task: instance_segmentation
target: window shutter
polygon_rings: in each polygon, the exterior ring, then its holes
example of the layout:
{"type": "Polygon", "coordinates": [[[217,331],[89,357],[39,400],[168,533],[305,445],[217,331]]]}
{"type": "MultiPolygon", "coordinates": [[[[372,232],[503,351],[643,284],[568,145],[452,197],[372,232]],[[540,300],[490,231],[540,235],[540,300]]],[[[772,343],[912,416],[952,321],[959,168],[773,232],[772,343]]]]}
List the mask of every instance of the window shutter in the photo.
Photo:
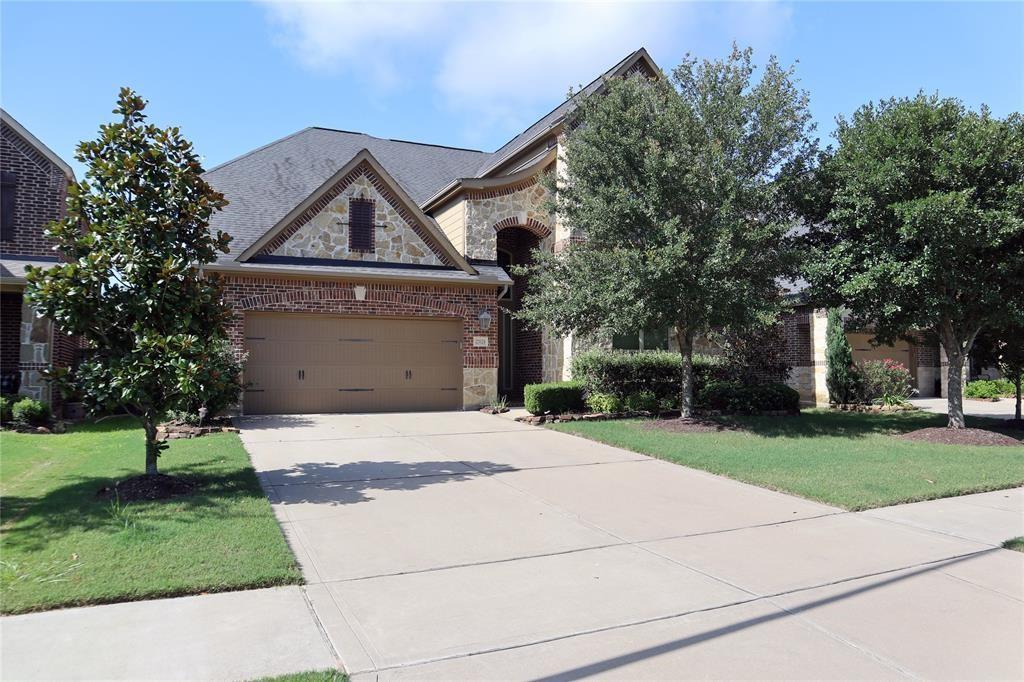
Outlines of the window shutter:
{"type": "Polygon", "coordinates": [[[17,175],[9,171],[3,171],[0,175],[0,241],[11,241],[14,237],[14,217],[16,205],[16,197],[17,175]]]}
{"type": "Polygon", "coordinates": [[[373,252],[375,248],[375,227],[374,223],[375,211],[375,202],[369,199],[351,198],[349,202],[349,249],[352,251],[373,252]]]}

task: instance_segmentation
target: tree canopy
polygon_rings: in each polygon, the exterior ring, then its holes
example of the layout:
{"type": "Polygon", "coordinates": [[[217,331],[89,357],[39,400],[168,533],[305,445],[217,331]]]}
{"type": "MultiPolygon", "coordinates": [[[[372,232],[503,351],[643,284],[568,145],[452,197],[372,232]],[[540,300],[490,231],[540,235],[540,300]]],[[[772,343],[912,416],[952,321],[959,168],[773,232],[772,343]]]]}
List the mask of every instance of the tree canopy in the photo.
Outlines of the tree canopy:
{"type": "Polygon", "coordinates": [[[699,62],[688,55],[669,78],[637,75],[605,81],[601,94],[589,96],[567,118],[559,172],[546,178],[560,219],[582,237],[556,254],[536,252],[520,317],[537,325],[548,325],[563,335],[667,327],[673,330],[684,360],[681,389],[683,417],[692,412],[692,348],[694,337],[714,327],[740,328],[774,318],[780,303],[779,278],[792,273],[793,262],[787,234],[793,221],[778,179],[813,152],[807,94],[796,87],[793,71],[771,58],[757,80],[751,50],[734,49],[725,60],[699,62]]]}
{"type": "Polygon", "coordinates": [[[121,119],[101,126],[97,139],[80,143],[75,158],[87,166],[86,179],[70,186],[66,217],[47,226],[47,235],[55,240],[65,261],[49,269],[29,268],[27,294],[32,304],[57,323],[64,332],[81,336],[87,345],[86,356],[73,375],[64,374],[57,379],[79,390],[88,406],[96,411],[121,406],[142,419],[146,434],[146,471],[155,475],[161,444],[156,441],[156,422],[169,409],[181,409],[217,391],[238,391],[237,370],[222,358],[225,321],[231,313],[222,303],[218,278],[202,272],[202,265],[214,262],[218,251],[227,251],[229,238],[225,233],[210,234],[208,219],[227,202],[201,178],[203,170],[191,144],[175,128],[161,129],[145,122],[145,101],[129,89],[122,88],[115,111],[121,119]]]}
{"type": "Polygon", "coordinates": [[[889,342],[914,330],[933,330],[949,357],[949,426],[963,427],[962,382],[963,365],[978,333],[986,326],[997,326],[1015,313],[1014,293],[1024,286],[1024,120],[1018,113],[1001,120],[984,108],[969,112],[960,101],[921,94],[913,98],[891,99],[859,108],[849,120],[840,118],[836,133],[837,147],[823,155],[804,205],[804,216],[811,225],[805,274],[820,301],[849,308],[853,324],[871,328],[880,342],[889,342]]]}

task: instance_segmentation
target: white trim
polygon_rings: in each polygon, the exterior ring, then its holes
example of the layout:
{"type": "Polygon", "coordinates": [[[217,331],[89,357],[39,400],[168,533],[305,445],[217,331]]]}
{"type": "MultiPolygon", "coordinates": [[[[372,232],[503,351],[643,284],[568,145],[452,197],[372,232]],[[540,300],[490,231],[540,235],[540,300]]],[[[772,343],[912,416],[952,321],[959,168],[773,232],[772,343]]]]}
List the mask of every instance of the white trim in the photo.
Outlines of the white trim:
{"type": "Polygon", "coordinates": [[[75,176],[71,167],[52,150],[43,143],[16,120],[5,110],[0,107],[0,119],[12,128],[16,133],[22,137],[52,163],[60,168],[70,182],[75,181],[75,176]]]}

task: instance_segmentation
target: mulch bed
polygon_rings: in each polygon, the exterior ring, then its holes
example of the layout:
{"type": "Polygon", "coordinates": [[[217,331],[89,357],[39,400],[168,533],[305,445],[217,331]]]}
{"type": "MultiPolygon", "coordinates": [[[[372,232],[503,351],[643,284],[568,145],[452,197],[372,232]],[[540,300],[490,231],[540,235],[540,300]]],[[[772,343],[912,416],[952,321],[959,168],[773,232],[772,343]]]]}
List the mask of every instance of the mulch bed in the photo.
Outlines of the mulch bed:
{"type": "Polygon", "coordinates": [[[118,482],[113,486],[105,486],[97,492],[97,497],[111,498],[115,497],[122,502],[159,500],[191,494],[194,489],[194,484],[180,478],[163,474],[145,475],[145,474],[118,482]]]}
{"type": "Polygon", "coordinates": [[[679,433],[739,432],[744,430],[735,426],[708,419],[697,418],[693,419],[660,419],[647,422],[643,425],[643,428],[679,433]]]}
{"type": "Polygon", "coordinates": [[[932,427],[920,429],[903,434],[899,437],[905,440],[954,445],[1001,446],[1021,446],[1023,443],[1007,435],[987,430],[974,428],[952,429],[945,427],[932,427]]]}

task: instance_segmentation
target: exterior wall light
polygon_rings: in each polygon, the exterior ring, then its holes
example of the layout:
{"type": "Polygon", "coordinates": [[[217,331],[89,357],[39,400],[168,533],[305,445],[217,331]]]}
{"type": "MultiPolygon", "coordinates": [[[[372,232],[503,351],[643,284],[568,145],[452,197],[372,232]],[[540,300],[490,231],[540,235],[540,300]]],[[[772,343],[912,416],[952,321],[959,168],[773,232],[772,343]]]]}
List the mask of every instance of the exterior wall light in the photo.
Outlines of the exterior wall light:
{"type": "Polygon", "coordinates": [[[487,331],[491,325],[492,317],[488,310],[482,309],[478,315],[478,319],[479,325],[481,330],[487,331]]]}

